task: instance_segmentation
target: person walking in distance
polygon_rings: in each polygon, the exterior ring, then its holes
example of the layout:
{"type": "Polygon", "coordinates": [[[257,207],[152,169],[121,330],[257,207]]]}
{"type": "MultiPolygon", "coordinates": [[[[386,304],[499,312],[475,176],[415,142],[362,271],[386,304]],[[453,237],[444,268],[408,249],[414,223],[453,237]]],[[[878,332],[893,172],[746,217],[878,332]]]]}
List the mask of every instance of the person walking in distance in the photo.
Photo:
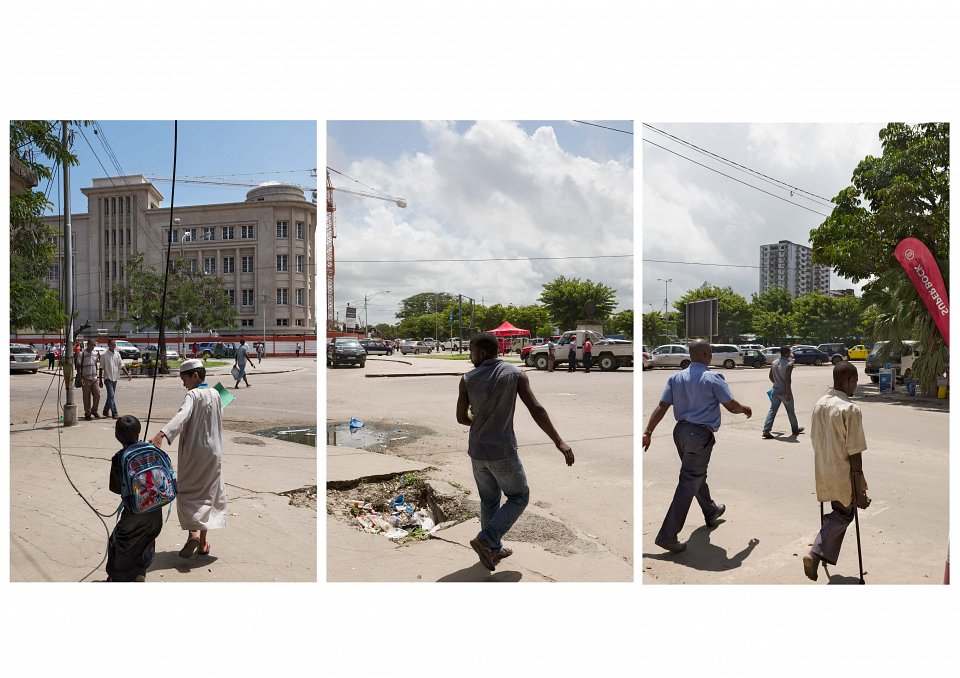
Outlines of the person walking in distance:
{"type": "Polygon", "coordinates": [[[553,426],[546,410],[535,398],[526,373],[498,358],[497,338],[492,334],[484,332],[472,338],[469,345],[470,359],[475,368],[464,375],[460,381],[456,412],[457,422],[469,427],[468,449],[480,501],[480,533],[470,542],[484,568],[493,571],[501,560],[511,555],[513,550],[503,546],[502,539],[524,511],[529,499],[529,490],[524,469],[519,456],[513,421],[517,397],[522,401],[539,427],[549,436],[569,467],[574,463],[574,452],[562,439],[553,426]],[[501,506],[501,494],[507,498],[501,506]]]}
{"type": "Polygon", "coordinates": [[[568,372],[573,372],[576,370],[577,358],[577,338],[575,333],[571,337],[570,343],[568,349],[568,372]]]}
{"type": "Polygon", "coordinates": [[[770,407],[763,426],[762,437],[766,439],[772,439],[771,429],[780,406],[782,402],[786,410],[791,427],[792,435],[795,436],[803,432],[804,428],[798,425],[792,391],[792,374],[795,362],[791,360],[791,350],[789,346],[782,346],[780,350],[781,356],[771,366],[768,376],[773,385],[770,407]]]}
{"type": "Polygon", "coordinates": [[[99,419],[98,408],[101,394],[100,389],[103,385],[102,378],[99,377],[99,357],[94,351],[96,340],[90,339],[87,343],[87,349],[81,351],[75,360],[81,380],[82,396],[86,420],[99,419]]]}
{"type": "Polygon", "coordinates": [[[554,372],[555,354],[555,350],[556,348],[552,338],[548,342],[547,348],[548,352],[547,357],[547,372],[554,372]]]}
{"type": "Polygon", "coordinates": [[[870,505],[862,464],[862,453],[867,449],[860,408],[850,400],[857,386],[858,374],[856,366],[844,360],[833,367],[833,385],[817,402],[812,413],[811,440],[813,448],[817,499],[821,502],[830,502],[832,511],[822,517],[821,527],[814,540],[812,550],[802,558],[804,573],[809,579],[817,581],[820,562],[836,565],[846,529],[855,518],[855,506],[864,509],[870,505]]]}
{"type": "Polygon", "coordinates": [[[301,348],[299,343],[297,343],[296,346],[295,353],[295,357],[298,358],[299,358],[301,348]]]}
{"type": "Polygon", "coordinates": [[[105,417],[110,416],[114,419],[118,419],[118,414],[115,396],[117,384],[121,372],[127,376],[128,382],[133,377],[124,366],[120,355],[116,350],[116,340],[111,337],[108,341],[108,349],[100,358],[100,382],[106,386],[107,395],[102,415],[105,417]]]}
{"type": "Polygon", "coordinates": [[[661,548],[676,553],[684,551],[688,545],[677,540],[692,502],[695,497],[708,527],[716,527],[726,507],[713,501],[706,481],[708,464],[716,441],[714,435],[721,425],[720,405],[733,414],[745,414],[748,419],[752,416],[752,409],[736,401],[722,375],[708,370],[713,351],[706,341],[696,341],[689,347],[691,362],[688,367],[669,378],[658,405],[651,414],[642,438],[642,446],[645,452],[650,446],[652,433],[672,405],[677,423],[673,431],[673,437],[681,463],[678,485],[655,542],[661,548]]]}
{"type": "Polygon", "coordinates": [[[241,340],[235,355],[235,377],[236,383],[234,388],[238,389],[241,379],[249,389],[250,385],[246,375],[246,366],[249,364],[256,369],[256,365],[249,359],[248,353],[248,349],[245,344],[245,340],[241,340]]]}
{"type": "Polygon", "coordinates": [[[592,356],[592,343],[589,338],[590,337],[586,337],[583,346],[583,362],[585,373],[589,373],[590,371],[592,356]]]}

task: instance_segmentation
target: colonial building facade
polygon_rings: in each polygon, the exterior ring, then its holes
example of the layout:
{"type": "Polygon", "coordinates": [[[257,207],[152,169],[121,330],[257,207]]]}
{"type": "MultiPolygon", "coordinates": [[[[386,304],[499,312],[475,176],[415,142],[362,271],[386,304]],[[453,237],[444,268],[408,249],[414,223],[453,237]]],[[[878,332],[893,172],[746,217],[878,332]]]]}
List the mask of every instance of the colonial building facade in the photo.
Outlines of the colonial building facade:
{"type": "MultiPolygon", "coordinates": [[[[209,329],[225,332],[240,332],[300,335],[315,332],[316,312],[314,244],[318,206],[305,198],[303,189],[293,185],[268,183],[248,191],[245,202],[175,207],[170,258],[184,258],[195,273],[222,277],[226,294],[239,315],[237,328],[193,328],[195,332],[209,329]]],[[[131,326],[124,309],[111,296],[116,284],[126,282],[126,263],[135,252],[144,252],[146,264],[164,270],[171,210],[161,206],[163,195],[142,175],[94,179],[92,186],[81,189],[88,202],[88,212],[73,215],[75,307],[78,312],[78,324],[88,323],[93,329],[129,331],[131,326]]],[[[50,268],[50,285],[61,288],[63,265],[62,217],[56,216],[45,220],[60,230],[61,260],[50,268]]]]}
{"type": "Polygon", "coordinates": [[[788,290],[795,297],[817,291],[828,295],[830,291],[830,267],[813,263],[811,248],[784,240],[777,243],[762,245],[760,249],[760,275],[759,292],[762,293],[770,289],[780,288],[788,290]]]}

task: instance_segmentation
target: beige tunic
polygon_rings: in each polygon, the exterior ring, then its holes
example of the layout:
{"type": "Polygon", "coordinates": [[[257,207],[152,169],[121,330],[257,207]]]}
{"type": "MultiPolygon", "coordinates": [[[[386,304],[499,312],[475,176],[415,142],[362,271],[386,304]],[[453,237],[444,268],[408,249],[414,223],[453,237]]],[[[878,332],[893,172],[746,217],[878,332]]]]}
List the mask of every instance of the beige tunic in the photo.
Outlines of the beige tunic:
{"type": "Polygon", "coordinates": [[[850,473],[850,456],[861,453],[867,449],[862,423],[861,410],[844,392],[830,388],[814,407],[811,425],[811,442],[814,449],[817,498],[820,502],[839,501],[848,507],[853,501],[850,473]]]}
{"type": "Polygon", "coordinates": [[[176,500],[179,522],[184,530],[206,530],[226,527],[226,496],[222,470],[222,414],[220,397],[216,390],[206,387],[197,387],[188,392],[178,412],[161,430],[169,442],[180,436],[178,449],[177,482],[178,495],[176,500]]]}

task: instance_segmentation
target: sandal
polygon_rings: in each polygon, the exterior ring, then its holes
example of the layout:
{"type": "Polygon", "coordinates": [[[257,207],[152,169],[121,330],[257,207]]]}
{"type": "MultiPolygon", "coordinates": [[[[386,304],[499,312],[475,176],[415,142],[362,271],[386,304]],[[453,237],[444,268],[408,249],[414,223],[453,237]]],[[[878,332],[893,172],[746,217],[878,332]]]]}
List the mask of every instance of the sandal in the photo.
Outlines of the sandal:
{"type": "Polygon", "coordinates": [[[179,552],[179,556],[183,558],[189,558],[197,551],[200,546],[200,540],[195,537],[190,537],[179,552]]]}
{"type": "Polygon", "coordinates": [[[197,551],[197,555],[201,555],[206,556],[210,555],[210,543],[209,541],[202,545],[206,548],[199,548],[197,551]]]}

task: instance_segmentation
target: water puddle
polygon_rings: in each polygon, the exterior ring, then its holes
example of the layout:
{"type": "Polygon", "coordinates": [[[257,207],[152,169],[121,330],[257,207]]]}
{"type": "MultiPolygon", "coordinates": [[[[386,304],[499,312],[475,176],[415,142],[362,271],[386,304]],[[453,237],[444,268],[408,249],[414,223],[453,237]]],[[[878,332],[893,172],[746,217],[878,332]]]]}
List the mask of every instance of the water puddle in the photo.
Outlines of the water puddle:
{"type": "Polygon", "coordinates": [[[277,439],[316,447],[316,436],[317,438],[316,426],[284,426],[256,432],[256,434],[277,439]]]}
{"type": "Polygon", "coordinates": [[[349,423],[327,423],[327,445],[361,449],[383,448],[392,442],[409,439],[411,436],[409,432],[403,429],[397,428],[386,430],[367,423],[361,428],[351,428],[349,423]]]}

